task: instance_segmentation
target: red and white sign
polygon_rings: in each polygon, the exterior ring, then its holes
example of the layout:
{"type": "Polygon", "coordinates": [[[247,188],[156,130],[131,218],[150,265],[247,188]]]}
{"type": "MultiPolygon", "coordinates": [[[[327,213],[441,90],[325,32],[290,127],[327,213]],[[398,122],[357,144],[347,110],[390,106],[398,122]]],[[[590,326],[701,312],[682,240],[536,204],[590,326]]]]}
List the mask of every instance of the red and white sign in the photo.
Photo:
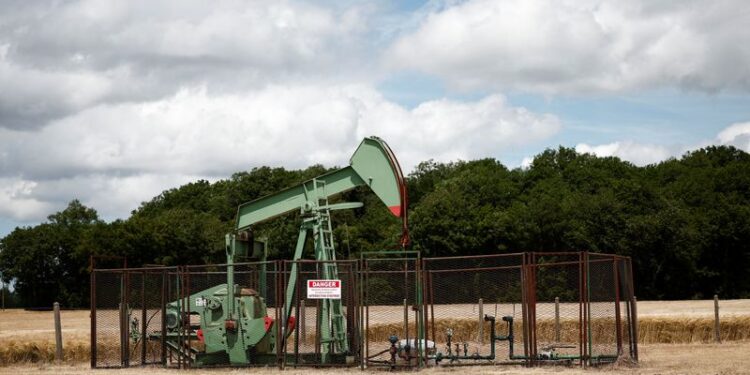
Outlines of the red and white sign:
{"type": "Polygon", "coordinates": [[[341,299],[341,280],[307,280],[307,299],[341,299]]]}

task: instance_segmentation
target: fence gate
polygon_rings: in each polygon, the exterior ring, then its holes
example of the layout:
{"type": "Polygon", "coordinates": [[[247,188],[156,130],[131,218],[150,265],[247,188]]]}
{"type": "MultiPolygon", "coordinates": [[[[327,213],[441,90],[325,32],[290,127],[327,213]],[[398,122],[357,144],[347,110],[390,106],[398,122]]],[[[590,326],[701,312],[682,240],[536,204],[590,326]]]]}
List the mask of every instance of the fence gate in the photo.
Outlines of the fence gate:
{"type": "Polygon", "coordinates": [[[110,368],[127,367],[134,365],[166,364],[168,359],[164,340],[158,338],[164,329],[164,309],[177,278],[176,268],[135,268],[133,269],[94,269],[91,274],[91,366],[97,368],[110,368]]]}
{"type": "Polygon", "coordinates": [[[361,361],[360,341],[360,323],[358,303],[358,271],[357,262],[352,260],[321,261],[313,260],[299,260],[297,261],[284,261],[282,267],[283,277],[280,284],[284,297],[281,303],[281,322],[285,322],[286,331],[282,339],[283,366],[355,366],[361,361]]]}
{"type": "Polygon", "coordinates": [[[427,338],[443,356],[441,364],[459,364],[474,363],[481,364],[506,362],[520,358],[526,354],[524,346],[524,306],[522,297],[524,290],[522,267],[523,254],[505,254],[501,255],[433,258],[424,259],[425,296],[427,303],[427,338]],[[493,333],[497,336],[504,335],[510,338],[502,341],[493,340],[493,333]]]}
{"type": "Polygon", "coordinates": [[[366,327],[362,339],[364,351],[362,366],[416,367],[424,365],[429,349],[425,340],[425,311],[423,301],[423,283],[420,258],[418,252],[406,251],[398,252],[384,252],[364,253],[361,258],[362,270],[361,274],[362,282],[361,294],[362,304],[362,326],[366,327]]]}

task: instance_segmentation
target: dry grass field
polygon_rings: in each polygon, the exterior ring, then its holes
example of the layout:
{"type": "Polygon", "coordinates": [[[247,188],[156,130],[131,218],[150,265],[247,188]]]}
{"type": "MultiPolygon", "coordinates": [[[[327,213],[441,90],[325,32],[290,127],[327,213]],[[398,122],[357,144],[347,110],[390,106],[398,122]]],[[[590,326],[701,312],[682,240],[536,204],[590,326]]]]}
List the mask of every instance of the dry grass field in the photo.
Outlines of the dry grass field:
{"type": "MultiPolygon", "coordinates": [[[[638,301],[641,346],[641,363],[633,368],[627,366],[609,367],[583,371],[587,373],[601,372],[642,374],[750,374],[750,362],[747,355],[750,351],[750,300],[721,300],[722,336],[726,339],[723,344],[711,344],[713,320],[713,301],[638,301]]],[[[54,365],[49,362],[54,351],[53,322],[52,312],[31,312],[20,310],[0,311],[0,374],[46,373],[65,374],[81,374],[98,373],[88,369],[89,333],[89,311],[62,311],[63,338],[67,365],[54,365]],[[30,363],[14,364],[17,360],[34,361],[30,363]],[[12,353],[27,353],[23,356],[13,356],[12,353]]],[[[570,368],[521,369],[514,367],[477,367],[468,369],[444,368],[427,370],[433,372],[508,373],[541,374],[546,373],[565,374],[580,373],[582,369],[570,368]]],[[[436,306],[436,313],[445,314],[447,322],[452,316],[469,317],[476,307],[469,305],[453,305],[449,306],[436,306]]],[[[381,327],[398,324],[400,316],[384,306],[380,312],[377,307],[370,310],[371,316],[378,317],[377,325],[381,327]]],[[[507,314],[513,306],[497,306],[499,316],[507,314]]],[[[124,374],[143,373],[143,369],[135,368],[117,372],[124,374]]],[[[149,369],[148,374],[173,373],[173,370],[149,369]]],[[[561,315],[565,317],[565,310],[574,307],[561,305],[561,315]]],[[[495,306],[485,306],[485,312],[494,313],[495,306]]],[[[256,369],[250,372],[264,373],[277,371],[256,369]]],[[[304,371],[308,373],[323,373],[323,371],[304,371]]],[[[344,372],[344,369],[324,372],[344,372]]],[[[239,372],[232,370],[223,370],[227,373],[239,372]]]]}

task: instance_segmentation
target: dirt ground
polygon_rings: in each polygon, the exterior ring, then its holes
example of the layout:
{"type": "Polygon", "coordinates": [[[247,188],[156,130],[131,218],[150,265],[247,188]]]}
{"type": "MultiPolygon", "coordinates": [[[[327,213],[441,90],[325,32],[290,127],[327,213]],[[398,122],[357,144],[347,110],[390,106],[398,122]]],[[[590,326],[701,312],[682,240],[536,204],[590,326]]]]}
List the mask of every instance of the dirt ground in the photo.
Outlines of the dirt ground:
{"type": "MultiPolygon", "coordinates": [[[[750,361],[747,354],[750,350],[750,342],[718,344],[660,345],[644,345],[640,347],[641,361],[635,366],[617,365],[586,369],[562,367],[523,368],[514,366],[484,366],[431,368],[420,372],[428,374],[454,374],[458,375],[479,374],[557,374],[561,375],[576,374],[594,374],[601,373],[617,375],[622,374],[674,375],[681,374],[720,374],[724,375],[737,374],[750,374],[750,361]]],[[[182,372],[174,369],[150,368],[134,368],[119,370],[91,370],[86,364],[68,365],[19,365],[7,367],[0,367],[0,375],[39,374],[72,375],[112,373],[125,375],[144,374],[177,374],[182,372]]],[[[258,368],[235,370],[222,369],[208,370],[192,370],[189,374],[237,374],[241,373],[262,374],[282,373],[274,368],[258,368]]],[[[357,369],[297,369],[287,368],[283,374],[301,374],[312,375],[360,373],[357,369]]],[[[370,370],[362,373],[376,373],[383,374],[388,372],[370,370]]]]}

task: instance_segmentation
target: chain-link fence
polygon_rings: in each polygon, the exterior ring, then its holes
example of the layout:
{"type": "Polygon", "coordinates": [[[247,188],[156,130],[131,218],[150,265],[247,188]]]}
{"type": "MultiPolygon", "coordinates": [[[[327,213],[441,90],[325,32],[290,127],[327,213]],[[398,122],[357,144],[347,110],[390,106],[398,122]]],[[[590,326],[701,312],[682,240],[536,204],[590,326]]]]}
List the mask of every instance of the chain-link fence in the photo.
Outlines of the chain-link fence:
{"type": "Polygon", "coordinates": [[[422,349],[427,344],[417,338],[424,338],[423,282],[420,271],[420,261],[418,257],[408,257],[410,253],[392,253],[385,256],[381,254],[372,254],[379,257],[363,256],[362,261],[362,305],[365,330],[363,339],[365,366],[385,365],[393,368],[418,366],[425,359],[419,355],[427,353],[422,349]]]}
{"type": "Polygon", "coordinates": [[[358,296],[358,283],[359,279],[357,262],[348,260],[328,261],[299,260],[282,262],[283,278],[282,282],[284,299],[282,306],[282,321],[286,322],[282,340],[283,366],[351,366],[360,364],[360,315],[358,296]]]}
{"type": "Polygon", "coordinates": [[[633,338],[635,316],[632,307],[632,277],[629,258],[610,255],[579,252],[575,253],[527,253],[470,257],[432,258],[424,259],[425,286],[428,315],[426,336],[438,349],[433,359],[449,364],[510,363],[540,364],[547,363],[591,365],[612,362],[622,358],[637,360],[637,344],[633,338]]]}
{"type": "Polygon", "coordinates": [[[510,359],[511,347],[523,349],[523,340],[522,269],[523,254],[506,254],[502,255],[438,258],[428,258],[424,260],[424,271],[426,275],[426,296],[428,303],[428,312],[427,337],[445,357],[447,364],[460,363],[492,362],[503,360],[496,353],[507,353],[506,359],[510,359]],[[508,335],[511,325],[514,333],[509,340],[499,341],[493,340],[491,333],[508,335]]]}
{"type": "Polygon", "coordinates": [[[636,317],[629,311],[633,300],[632,287],[632,275],[626,271],[630,268],[630,259],[612,255],[581,252],[577,253],[534,253],[527,255],[528,283],[529,291],[526,303],[527,309],[531,311],[529,329],[529,361],[542,363],[559,362],[577,363],[585,366],[613,362],[626,357],[637,361],[637,345],[629,331],[634,326],[636,317]],[[627,353],[622,349],[626,344],[630,349],[627,353]]]}
{"type": "Polygon", "coordinates": [[[92,367],[123,367],[152,364],[180,367],[233,366],[385,366],[391,368],[448,365],[518,363],[530,365],[547,363],[591,365],[638,358],[631,261],[626,257],[589,253],[530,253],[422,259],[414,252],[363,255],[359,261],[281,261],[181,267],[177,268],[97,269],[92,271],[92,367]]]}
{"type": "Polygon", "coordinates": [[[91,272],[91,367],[115,368],[136,365],[167,364],[165,341],[156,339],[164,329],[164,312],[169,292],[169,285],[176,274],[176,268],[143,268],[141,269],[96,269],[91,272]]]}
{"type": "Polygon", "coordinates": [[[529,276],[529,298],[527,305],[532,314],[528,328],[530,332],[530,339],[527,344],[529,361],[547,360],[566,361],[583,358],[584,354],[582,343],[583,336],[584,298],[582,289],[583,275],[583,259],[581,254],[557,253],[531,254],[527,256],[527,268],[529,276]]]}

